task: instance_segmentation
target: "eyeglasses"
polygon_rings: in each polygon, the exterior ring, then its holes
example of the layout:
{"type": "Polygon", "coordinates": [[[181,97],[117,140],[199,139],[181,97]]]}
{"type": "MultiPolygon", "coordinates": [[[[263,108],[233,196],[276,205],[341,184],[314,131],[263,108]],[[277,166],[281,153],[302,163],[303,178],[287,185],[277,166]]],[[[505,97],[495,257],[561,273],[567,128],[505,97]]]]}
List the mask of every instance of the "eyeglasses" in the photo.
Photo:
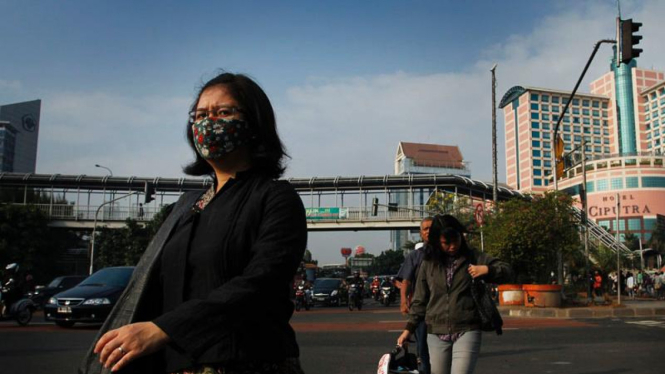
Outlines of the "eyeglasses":
{"type": "Polygon", "coordinates": [[[192,111],[188,113],[189,117],[189,122],[194,123],[202,120],[209,117],[227,119],[235,116],[239,113],[243,113],[242,109],[235,107],[220,107],[210,110],[203,110],[203,109],[192,111]]]}

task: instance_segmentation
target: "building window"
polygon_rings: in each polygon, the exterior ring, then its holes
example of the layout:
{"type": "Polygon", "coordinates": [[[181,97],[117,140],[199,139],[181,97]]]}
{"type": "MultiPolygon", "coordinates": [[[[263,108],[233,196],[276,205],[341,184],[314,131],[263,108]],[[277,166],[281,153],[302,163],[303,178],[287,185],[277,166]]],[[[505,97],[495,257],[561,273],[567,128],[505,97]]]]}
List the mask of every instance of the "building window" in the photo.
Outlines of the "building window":
{"type": "Polygon", "coordinates": [[[581,138],[582,139],[580,135],[575,135],[574,138],[574,142],[577,143],[581,142],[581,138]]]}
{"type": "Polygon", "coordinates": [[[531,110],[538,110],[539,108],[539,107],[538,103],[531,103],[531,110]]]}
{"type": "Polygon", "coordinates": [[[549,110],[549,105],[543,104],[541,106],[541,111],[546,112],[550,111],[549,110]]]}
{"type": "Polygon", "coordinates": [[[641,219],[639,218],[631,218],[629,219],[628,220],[628,230],[631,231],[641,231],[641,219]]]}
{"type": "Polygon", "coordinates": [[[551,147],[551,142],[545,142],[544,141],[543,146],[545,149],[550,149],[551,147]]]}
{"type": "Polygon", "coordinates": [[[598,101],[593,101],[592,103],[592,107],[595,108],[599,108],[600,104],[598,101]]]}
{"type": "Polygon", "coordinates": [[[608,107],[608,103],[607,102],[603,102],[602,104],[602,108],[605,109],[609,108],[608,107]]]}
{"type": "Polygon", "coordinates": [[[532,130],[533,129],[539,129],[540,127],[539,122],[535,122],[535,121],[531,123],[532,130]]]}
{"type": "MultiPolygon", "coordinates": [[[[544,160],[543,163],[545,168],[547,168],[547,169],[551,168],[551,160],[544,160]]],[[[546,175],[548,175],[547,172],[546,175]]]]}
{"type": "Polygon", "coordinates": [[[589,127],[585,127],[584,126],[583,131],[586,134],[590,134],[591,132],[590,128],[589,127]]]}
{"type": "MultiPolygon", "coordinates": [[[[549,130],[550,128],[550,127],[549,123],[543,123],[542,129],[545,130],[549,130]]],[[[542,118],[545,119],[544,117],[542,118]]],[[[544,116],[546,115],[542,115],[544,116]]]]}
{"type": "Polygon", "coordinates": [[[583,124],[588,125],[590,124],[590,119],[588,118],[583,118],[582,120],[583,124]]]}
{"type": "Polygon", "coordinates": [[[593,193],[595,185],[593,181],[588,181],[586,187],[587,193],[593,193]]]}
{"type": "Polygon", "coordinates": [[[653,218],[644,218],[644,230],[647,231],[651,231],[655,230],[656,226],[657,220],[653,218]]]}
{"type": "Polygon", "coordinates": [[[540,157],[541,155],[541,151],[539,150],[532,150],[532,156],[535,157],[540,157]]]}
{"type": "Polygon", "coordinates": [[[549,151],[544,151],[543,153],[543,157],[550,159],[551,157],[551,152],[549,151]]]}
{"type": "Polygon", "coordinates": [[[612,226],[611,222],[613,221],[609,220],[599,220],[598,223],[598,225],[608,230],[611,230],[611,226],[612,226]]]}
{"type": "Polygon", "coordinates": [[[573,99],[573,105],[578,106],[579,104],[579,99],[573,99]]]}
{"type": "Polygon", "coordinates": [[[541,101],[544,102],[549,102],[549,96],[547,95],[542,95],[541,97],[541,101]]]}
{"type": "Polygon", "coordinates": [[[537,94],[531,94],[531,101],[538,101],[539,97],[539,95],[537,94]]]}
{"type": "Polygon", "coordinates": [[[623,189],[623,178],[611,178],[611,189],[614,190],[618,190],[623,189]]]}
{"type": "Polygon", "coordinates": [[[570,132],[570,128],[571,129],[570,125],[565,125],[564,124],[563,129],[566,132],[570,132]]]}
{"type": "Polygon", "coordinates": [[[533,172],[534,176],[541,176],[542,174],[542,173],[541,169],[534,169],[533,172]]]}
{"type": "Polygon", "coordinates": [[[592,114],[594,117],[598,117],[600,116],[600,112],[598,110],[594,110],[593,109],[592,114]]]}
{"type": "Polygon", "coordinates": [[[578,108],[573,108],[572,113],[575,115],[579,115],[580,111],[578,108]]]}
{"type": "Polygon", "coordinates": [[[605,191],[609,190],[608,185],[608,180],[604,179],[605,180],[597,180],[596,183],[596,187],[598,192],[605,191]]]}
{"type": "Polygon", "coordinates": [[[541,165],[541,160],[537,159],[534,159],[533,162],[533,166],[536,167],[540,167],[541,165]]]}
{"type": "Polygon", "coordinates": [[[539,113],[535,112],[532,112],[531,115],[531,119],[539,119],[539,113]]]}
{"type": "Polygon", "coordinates": [[[548,132],[543,132],[543,139],[550,139],[550,133],[548,132]]]}
{"type": "Polygon", "coordinates": [[[570,141],[571,139],[571,135],[569,134],[564,134],[563,137],[564,141],[570,141]]]}
{"type": "Polygon", "coordinates": [[[590,101],[585,99],[585,100],[582,101],[582,106],[585,107],[589,107],[590,103],[590,101]]]}
{"type": "Polygon", "coordinates": [[[552,108],[552,112],[557,113],[561,112],[560,111],[560,107],[557,105],[553,105],[552,108]]]}
{"type": "Polygon", "coordinates": [[[636,188],[640,187],[638,185],[639,182],[638,177],[626,177],[626,188],[636,188]]]}
{"type": "Polygon", "coordinates": [[[540,138],[540,132],[538,131],[532,131],[532,138],[540,138]]]}
{"type": "Polygon", "coordinates": [[[540,141],[534,140],[532,142],[532,147],[540,147],[540,141]]]}
{"type": "Polygon", "coordinates": [[[578,117],[573,117],[573,123],[575,124],[579,124],[580,122],[580,118],[578,117]]]}
{"type": "Polygon", "coordinates": [[[556,96],[552,96],[552,103],[558,103],[560,102],[560,98],[556,96]]]}
{"type": "Polygon", "coordinates": [[[549,114],[545,113],[543,113],[542,116],[542,120],[549,121],[549,114]]]}
{"type": "Polygon", "coordinates": [[[599,146],[595,146],[594,148],[594,152],[599,153],[601,153],[602,152],[602,148],[599,146]]]}
{"type": "Polygon", "coordinates": [[[582,112],[583,115],[588,116],[590,112],[589,109],[583,109],[582,112]]]}
{"type": "Polygon", "coordinates": [[[535,179],[534,180],[534,185],[537,186],[542,186],[542,180],[538,178],[537,178],[535,179]]]}
{"type": "Polygon", "coordinates": [[[574,126],[573,128],[573,132],[576,133],[580,133],[581,131],[581,127],[579,126],[574,126]]]}
{"type": "Polygon", "coordinates": [[[642,187],[645,188],[653,187],[660,188],[665,188],[665,177],[642,177],[642,187]]]}

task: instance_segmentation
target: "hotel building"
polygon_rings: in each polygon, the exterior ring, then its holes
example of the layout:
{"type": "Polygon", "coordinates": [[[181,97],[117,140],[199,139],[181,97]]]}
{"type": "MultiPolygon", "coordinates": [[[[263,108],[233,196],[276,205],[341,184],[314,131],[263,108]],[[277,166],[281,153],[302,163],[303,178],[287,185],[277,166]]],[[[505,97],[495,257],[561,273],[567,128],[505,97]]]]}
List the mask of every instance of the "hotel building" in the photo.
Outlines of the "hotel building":
{"type": "MultiPolygon", "coordinates": [[[[584,143],[586,155],[586,186],[589,217],[612,232],[617,230],[617,197],[620,201],[618,227],[621,237],[630,231],[644,241],[649,240],[656,223],[657,214],[665,215],[665,102],[665,73],[658,71],[638,68],[634,60],[619,67],[612,61],[609,72],[590,83],[590,93],[577,93],[563,118],[558,131],[564,142],[564,152],[572,160],[558,182],[558,188],[579,198],[582,185],[581,147],[584,143]]],[[[509,89],[498,106],[503,109],[505,128],[507,185],[522,192],[540,193],[552,189],[552,160],[554,129],[571,92],[542,88],[516,86],[509,89]]]]}

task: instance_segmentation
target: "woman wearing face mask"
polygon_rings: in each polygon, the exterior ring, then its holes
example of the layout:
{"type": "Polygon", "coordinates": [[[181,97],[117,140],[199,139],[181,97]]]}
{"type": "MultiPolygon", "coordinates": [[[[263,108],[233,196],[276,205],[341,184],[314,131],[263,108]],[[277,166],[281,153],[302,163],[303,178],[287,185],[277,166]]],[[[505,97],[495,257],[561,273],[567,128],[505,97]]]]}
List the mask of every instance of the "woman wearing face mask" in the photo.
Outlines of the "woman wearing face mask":
{"type": "Polygon", "coordinates": [[[501,283],[509,280],[512,276],[510,266],[486,254],[469,248],[464,237],[465,229],[459,221],[450,215],[439,215],[434,218],[429,234],[427,250],[417,278],[414,295],[406,328],[399,338],[397,344],[401,346],[406,343],[420,321],[425,320],[428,334],[427,339],[432,374],[467,374],[473,372],[481,346],[481,320],[471,294],[472,278],[480,278],[492,283],[501,283]]]}
{"type": "Polygon", "coordinates": [[[124,373],[302,373],[298,359],[299,349],[289,320],[293,312],[293,305],[289,298],[290,284],[304,253],[307,235],[304,209],[300,198],[288,182],[277,180],[284,171],[283,160],[286,155],[276,130],[273,109],[263,90],[247,76],[223,73],[206,83],[200,90],[192,106],[186,134],[196,159],[183,170],[190,175],[211,175],[215,183],[207,191],[186,193],[178,201],[137,266],[130,284],[105,323],[80,369],[81,373],[101,373],[104,367],[124,373]]]}

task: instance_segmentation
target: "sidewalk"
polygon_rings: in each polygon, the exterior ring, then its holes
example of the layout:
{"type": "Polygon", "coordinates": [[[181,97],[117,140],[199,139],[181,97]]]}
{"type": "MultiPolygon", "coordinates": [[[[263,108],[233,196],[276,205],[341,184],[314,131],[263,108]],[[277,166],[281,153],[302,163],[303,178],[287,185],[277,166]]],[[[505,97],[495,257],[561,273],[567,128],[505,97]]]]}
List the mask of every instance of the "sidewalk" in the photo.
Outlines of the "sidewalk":
{"type": "Polygon", "coordinates": [[[624,317],[642,317],[665,316],[665,301],[661,300],[660,301],[649,299],[630,299],[622,297],[621,305],[602,305],[582,307],[565,307],[557,308],[547,307],[499,306],[498,309],[503,317],[546,318],[601,318],[624,317]]]}

